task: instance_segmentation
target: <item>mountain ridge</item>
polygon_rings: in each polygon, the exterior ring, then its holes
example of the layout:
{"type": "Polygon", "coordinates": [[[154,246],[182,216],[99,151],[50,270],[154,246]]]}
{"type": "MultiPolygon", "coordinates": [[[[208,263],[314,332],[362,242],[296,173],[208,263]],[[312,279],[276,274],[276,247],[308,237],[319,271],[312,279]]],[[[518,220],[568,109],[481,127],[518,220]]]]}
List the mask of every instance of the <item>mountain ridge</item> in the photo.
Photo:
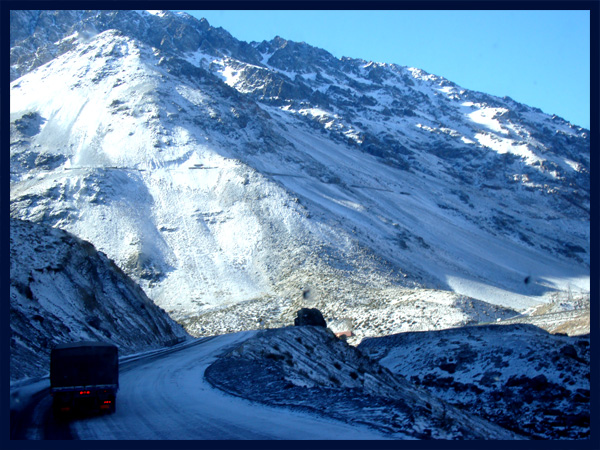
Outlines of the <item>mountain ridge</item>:
{"type": "MultiPolygon", "coordinates": [[[[298,302],[318,304],[339,320],[359,290],[374,305],[387,288],[395,292],[389,298],[410,298],[420,288],[449,290],[448,298],[469,297],[521,312],[569,290],[589,291],[589,132],[510,99],[474,92],[418,69],[333,56],[321,49],[280,39],[259,43],[241,43],[225,31],[180,13],[120,11],[11,12],[11,24],[31,23],[11,41],[11,216],[64,228],[93,243],[140,283],[152,300],[199,333],[195,324],[205,314],[253,302],[268,313],[262,323],[284,323],[298,302]],[[300,295],[309,287],[314,294],[309,301],[300,295]]],[[[232,330],[246,325],[233,319],[232,330]]]]}

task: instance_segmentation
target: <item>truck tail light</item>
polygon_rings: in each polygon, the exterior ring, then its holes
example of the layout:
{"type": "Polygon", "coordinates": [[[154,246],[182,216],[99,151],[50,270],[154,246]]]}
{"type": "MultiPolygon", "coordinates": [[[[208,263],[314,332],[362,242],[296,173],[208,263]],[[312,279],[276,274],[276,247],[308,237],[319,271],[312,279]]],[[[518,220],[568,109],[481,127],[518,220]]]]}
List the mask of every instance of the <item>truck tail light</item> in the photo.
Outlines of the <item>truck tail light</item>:
{"type": "Polygon", "coordinates": [[[88,390],[84,391],[79,391],[79,395],[89,395],[91,392],[88,390]]]}

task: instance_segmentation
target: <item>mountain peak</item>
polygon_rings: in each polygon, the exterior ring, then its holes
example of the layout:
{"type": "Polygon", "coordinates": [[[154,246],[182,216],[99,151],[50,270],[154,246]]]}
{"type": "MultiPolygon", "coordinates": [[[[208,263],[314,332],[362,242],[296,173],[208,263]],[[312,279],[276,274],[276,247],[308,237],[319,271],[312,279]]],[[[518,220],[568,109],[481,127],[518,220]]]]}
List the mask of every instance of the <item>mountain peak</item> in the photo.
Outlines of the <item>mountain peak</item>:
{"type": "Polygon", "coordinates": [[[271,40],[270,43],[272,45],[278,48],[284,48],[287,44],[288,46],[289,41],[279,36],[277,36],[271,40]]]}

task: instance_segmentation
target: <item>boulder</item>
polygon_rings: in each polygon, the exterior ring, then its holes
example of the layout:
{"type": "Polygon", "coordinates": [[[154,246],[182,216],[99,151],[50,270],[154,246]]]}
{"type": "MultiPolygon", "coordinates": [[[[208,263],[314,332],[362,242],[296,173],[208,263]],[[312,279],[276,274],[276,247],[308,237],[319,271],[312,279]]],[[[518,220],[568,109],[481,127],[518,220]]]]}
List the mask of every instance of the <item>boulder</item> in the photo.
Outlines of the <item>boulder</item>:
{"type": "Polygon", "coordinates": [[[326,323],[321,312],[315,308],[302,308],[297,312],[297,316],[294,320],[294,326],[317,326],[326,327],[326,323]]]}

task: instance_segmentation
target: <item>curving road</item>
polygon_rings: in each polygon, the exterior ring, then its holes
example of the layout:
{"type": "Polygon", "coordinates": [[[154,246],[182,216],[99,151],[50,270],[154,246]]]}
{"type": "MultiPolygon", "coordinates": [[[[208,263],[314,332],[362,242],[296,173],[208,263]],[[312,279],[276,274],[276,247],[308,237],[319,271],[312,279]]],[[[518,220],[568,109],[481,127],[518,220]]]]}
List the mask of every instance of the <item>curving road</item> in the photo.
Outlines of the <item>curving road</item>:
{"type": "Polygon", "coordinates": [[[117,410],[115,414],[75,419],[68,423],[57,423],[51,416],[48,397],[39,402],[31,416],[37,424],[36,430],[28,432],[27,439],[36,439],[168,440],[303,439],[387,439],[384,435],[366,427],[358,427],[307,413],[281,408],[269,407],[231,396],[211,387],[204,379],[204,371],[222,352],[252,336],[255,332],[244,332],[235,334],[199,339],[191,344],[155,356],[121,363],[120,388],[117,398],[117,410]]]}

